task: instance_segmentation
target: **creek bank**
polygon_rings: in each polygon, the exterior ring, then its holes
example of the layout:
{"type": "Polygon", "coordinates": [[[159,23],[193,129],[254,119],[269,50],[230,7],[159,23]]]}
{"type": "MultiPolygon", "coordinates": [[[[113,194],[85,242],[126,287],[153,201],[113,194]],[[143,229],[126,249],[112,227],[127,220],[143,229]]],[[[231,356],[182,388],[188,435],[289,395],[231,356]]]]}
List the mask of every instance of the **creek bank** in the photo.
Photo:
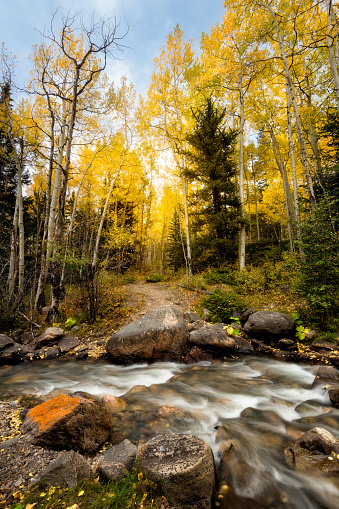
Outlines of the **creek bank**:
{"type": "MultiPolygon", "coordinates": [[[[275,507],[280,495],[265,476],[269,473],[265,469],[260,473],[262,482],[269,486],[261,495],[239,495],[238,489],[250,491],[251,479],[257,475],[257,465],[251,462],[251,447],[244,457],[236,428],[232,430],[232,418],[215,433],[217,480],[216,490],[208,480],[212,478],[209,448],[203,440],[186,433],[171,432],[181,422],[185,422],[185,411],[163,405],[154,410],[140,409],[140,386],[134,386],[129,392],[113,401],[107,394],[99,399],[83,393],[81,397],[100,407],[104,406],[111,413],[110,436],[105,445],[94,454],[76,455],[82,436],[80,432],[76,437],[69,438],[62,411],[59,418],[64,430],[63,437],[65,443],[59,442],[57,449],[64,447],[62,451],[55,451],[52,440],[43,447],[33,445],[34,437],[30,434],[23,434],[32,412],[7,403],[7,410],[16,408],[17,418],[10,421],[15,424],[16,436],[3,445],[0,457],[3,484],[0,489],[8,503],[14,502],[11,494],[25,491],[32,481],[44,480],[47,484],[57,485],[61,476],[67,486],[71,486],[86,475],[90,479],[96,472],[103,480],[112,479],[116,480],[135,464],[136,455],[146,477],[155,481],[163,491],[164,495],[173,500],[174,507],[209,508],[216,499],[219,507],[260,508],[275,507]],[[192,440],[199,454],[195,458],[195,465],[203,470],[193,476],[192,454],[185,445],[192,440]],[[179,490],[187,473],[188,487],[194,478],[203,481],[196,489],[179,490]],[[172,469],[174,475],[158,477],[162,465],[172,469]],[[191,499],[174,498],[182,492],[191,499]],[[25,423],[20,427],[20,417],[25,423]],[[141,434],[141,422],[145,429],[141,434]],[[147,457],[147,464],[141,461],[147,457]],[[117,405],[117,400],[124,403],[117,405]],[[183,470],[177,469],[180,464],[183,470]],[[71,448],[71,453],[65,452],[71,448]]],[[[309,421],[310,432],[317,433],[317,439],[309,438],[300,427],[297,442],[290,434],[286,445],[286,437],[268,433],[267,425],[260,429],[266,443],[278,448],[281,462],[287,461],[292,469],[302,469],[300,457],[306,466],[306,472],[318,471],[336,485],[339,473],[338,441],[327,429],[314,429],[309,421]],[[287,458],[289,447],[297,459],[291,462],[287,458]]],[[[313,386],[321,385],[325,391],[327,382],[336,383],[338,373],[335,368],[322,366],[308,383],[313,386]]],[[[35,414],[40,416],[44,410],[44,422],[56,421],[55,403],[59,398],[47,399],[49,411],[44,403],[35,406],[35,414]]],[[[247,407],[240,416],[253,422],[262,422],[263,410],[247,407]]],[[[283,421],[273,410],[269,418],[272,427],[280,427],[283,421]]],[[[78,392],[70,396],[77,404],[79,397],[78,392]]],[[[197,366],[191,368],[198,378],[201,368],[196,371],[197,366]]],[[[149,388],[155,395],[156,387],[149,388]]]]}
{"type": "MultiPolygon", "coordinates": [[[[234,358],[244,354],[256,354],[297,361],[301,358],[304,362],[329,364],[331,362],[334,366],[321,368],[316,375],[314,383],[325,383],[328,390],[339,391],[337,364],[338,352],[318,341],[306,351],[299,351],[300,347],[294,339],[292,326],[290,337],[282,337],[278,335],[260,340],[253,336],[236,336],[228,333],[226,324],[209,324],[201,320],[196,316],[185,316],[185,327],[181,327],[182,321],[179,315],[166,307],[161,312],[165,325],[160,321],[160,328],[173,326],[179,321],[183,339],[177,338],[181,360],[185,362],[195,362],[199,360],[210,360],[224,358],[234,358]],[[195,331],[199,331],[199,342],[195,337],[195,331]],[[175,318],[167,319],[173,314],[175,318]]],[[[27,489],[32,480],[36,481],[40,479],[45,468],[60,457],[60,452],[54,451],[52,441],[42,448],[32,443],[32,437],[18,433],[14,436],[10,436],[2,445],[2,470],[4,477],[2,489],[4,500],[10,500],[13,492],[27,489]]],[[[137,399],[138,387],[134,387],[124,399],[117,398],[109,394],[101,400],[109,412],[111,417],[109,445],[117,446],[127,439],[130,430],[140,422],[147,423],[147,432],[140,442],[147,443],[165,430],[170,432],[172,423],[185,417],[179,409],[162,406],[155,412],[135,409],[131,411],[125,401],[133,395],[137,399]]],[[[219,503],[223,506],[225,500],[239,507],[248,507],[249,502],[254,507],[266,507],[257,501],[247,498],[243,500],[237,495],[236,485],[232,486],[234,464],[239,472],[243,469],[236,461],[237,455],[233,452],[236,447],[235,442],[225,439],[220,447],[221,454],[230,458],[231,470],[223,466],[219,479],[217,495],[219,503]]],[[[116,473],[122,472],[129,468],[119,459],[112,463],[105,471],[112,469],[116,473]]],[[[103,452],[96,452],[95,456],[86,458],[94,472],[103,456],[103,452]]],[[[7,406],[9,414],[24,418],[28,409],[23,409],[20,413],[15,407],[7,406]]],[[[64,433],[65,443],[57,445],[60,449],[69,447],[68,427],[64,433]]],[[[149,342],[154,348],[155,336],[150,335],[149,342]]],[[[63,459],[56,466],[57,471],[66,463],[63,459]]],[[[73,442],[72,448],[79,450],[78,445],[73,442]]],[[[60,340],[60,336],[56,335],[51,341],[60,340]]],[[[5,338],[3,345],[12,344],[5,338]]],[[[72,478],[76,479],[78,474],[73,471],[72,478]]],[[[138,447],[142,444],[137,440],[134,446],[138,447]]],[[[325,461],[337,462],[337,458],[325,461]]],[[[246,483],[246,472],[243,477],[243,482],[246,483]]],[[[208,507],[202,502],[200,507],[208,507]]],[[[142,357],[139,362],[146,362],[142,357]]],[[[147,321],[151,317],[145,315],[147,321]]],[[[74,466],[74,460],[69,462],[74,466]]],[[[84,393],[81,397],[87,398],[84,393]]],[[[61,454],[66,454],[63,449],[61,454]]],[[[191,503],[197,504],[197,500],[191,503]]],[[[323,450],[318,452],[324,454],[323,450]]]]}
{"type": "Polygon", "coordinates": [[[309,332],[304,339],[308,341],[313,340],[312,344],[306,346],[303,341],[296,340],[295,333],[296,324],[290,316],[278,312],[249,310],[239,314],[241,323],[223,324],[224,323],[211,324],[201,319],[197,314],[190,311],[183,312],[175,305],[162,305],[144,314],[138,319],[109,336],[108,330],[102,335],[83,338],[74,331],[68,332],[56,327],[50,327],[36,337],[27,332],[14,331],[11,337],[0,333],[0,365],[37,360],[49,360],[66,357],[82,360],[88,358],[93,359],[106,357],[116,363],[126,364],[161,361],[190,362],[237,357],[246,354],[263,355],[283,360],[313,364],[328,364],[339,367],[339,353],[337,344],[326,341],[318,340],[314,331],[309,332]]]}

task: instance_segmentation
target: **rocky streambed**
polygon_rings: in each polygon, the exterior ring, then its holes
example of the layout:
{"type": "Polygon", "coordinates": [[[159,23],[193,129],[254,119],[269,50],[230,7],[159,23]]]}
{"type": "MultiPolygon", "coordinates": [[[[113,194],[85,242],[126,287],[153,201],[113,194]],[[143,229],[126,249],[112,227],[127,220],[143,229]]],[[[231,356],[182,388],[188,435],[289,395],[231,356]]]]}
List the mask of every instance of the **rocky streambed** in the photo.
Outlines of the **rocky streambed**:
{"type": "MultiPolygon", "coordinates": [[[[0,410],[2,414],[0,456],[2,503],[6,506],[14,501],[13,495],[26,490],[30,484],[55,469],[67,468],[73,480],[79,479],[76,466],[90,476],[96,471],[104,478],[117,475],[130,466],[129,458],[144,460],[144,472],[150,477],[161,470],[159,464],[172,465],[163,478],[173,478],[169,494],[179,506],[210,507],[214,500],[221,507],[333,508],[338,506],[339,429],[337,352],[334,346],[315,341],[313,347],[303,351],[294,339],[294,322],[279,314],[265,313],[242,322],[247,336],[232,335],[224,324],[208,325],[192,313],[183,315],[170,305],[156,309],[112,336],[106,346],[107,360],[77,360],[72,351],[62,358],[34,360],[0,367],[0,410]],[[195,463],[203,466],[196,477],[205,480],[196,488],[188,481],[190,499],[176,498],[181,491],[175,479],[184,487],[185,475],[196,466],[186,463],[194,450],[195,463]],[[66,450],[81,451],[81,459],[66,450]]],[[[168,490],[168,482],[163,482],[163,490],[168,490]]]]}

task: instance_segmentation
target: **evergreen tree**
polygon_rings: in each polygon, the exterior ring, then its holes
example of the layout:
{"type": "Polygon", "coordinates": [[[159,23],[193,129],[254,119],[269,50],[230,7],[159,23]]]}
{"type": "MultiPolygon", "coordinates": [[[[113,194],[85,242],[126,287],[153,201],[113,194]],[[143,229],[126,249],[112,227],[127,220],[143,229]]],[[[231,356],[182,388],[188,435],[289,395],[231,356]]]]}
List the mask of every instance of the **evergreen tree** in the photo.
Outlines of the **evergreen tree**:
{"type": "Polygon", "coordinates": [[[195,234],[196,256],[207,248],[211,254],[211,260],[216,260],[219,264],[228,259],[233,258],[236,250],[235,240],[238,227],[238,200],[235,179],[235,166],[233,154],[234,143],[236,138],[236,131],[226,128],[225,124],[226,110],[217,108],[211,98],[208,98],[203,108],[192,111],[195,124],[193,132],[186,137],[191,149],[185,153],[190,164],[185,175],[188,181],[194,184],[191,202],[194,211],[193,215],[193,227],[195,234]]]}
{"type": "Polygon", "coordinates": [[[175,274],[180,268],[185,266],[185,233],[182,229],[182,211],[180,210],[180,206],[175,207],[173,216],[169,226],[169,230],[167,242],[167,257],[168,265],[174,270],[175,274]]]}
{"type": "Polygon", "coordinates": [[[315,190],[318,200],[325,198],[330,212],[332,222],[337,232],[339,228],[339,173],[339,115],[336,110],[328,111],[327,118],[322,127],[321,132],[322,136],[327,139],[328,145],[330,149],[326,152],[324,164],[322,171],[318,176],[319,181],[315,185],[315,190]]]}

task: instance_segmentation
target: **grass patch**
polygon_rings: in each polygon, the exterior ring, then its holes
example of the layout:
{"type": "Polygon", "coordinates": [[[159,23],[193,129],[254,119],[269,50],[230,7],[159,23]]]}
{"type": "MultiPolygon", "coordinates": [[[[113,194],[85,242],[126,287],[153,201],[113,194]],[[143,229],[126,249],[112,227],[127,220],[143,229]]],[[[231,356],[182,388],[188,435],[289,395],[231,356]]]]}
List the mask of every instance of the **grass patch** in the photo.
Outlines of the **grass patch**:
{"type": "Polygon", "coordinates": [[[148,283],[157,283],[163,281],[164,277],[162,275],[158,274],[152,274],[148,276],[146,276],[145,281],[148,283]]]}
{"type": "Polygon", "coordinates": [[[15,494],[21,501],[13,505],[11,509],[25,509],[30,506],[35,509],[123,509],[132,508],[159,509],[166,499],[158,491],[156,483],[144,478],[142,472],[137,468],[127,473],[119,483],[107,482],[87,481],[79,485],[75,488],[69,488],[47,487],[40,484],[33,486],[28,493],[22,496],[18,492],[15,494]]]}

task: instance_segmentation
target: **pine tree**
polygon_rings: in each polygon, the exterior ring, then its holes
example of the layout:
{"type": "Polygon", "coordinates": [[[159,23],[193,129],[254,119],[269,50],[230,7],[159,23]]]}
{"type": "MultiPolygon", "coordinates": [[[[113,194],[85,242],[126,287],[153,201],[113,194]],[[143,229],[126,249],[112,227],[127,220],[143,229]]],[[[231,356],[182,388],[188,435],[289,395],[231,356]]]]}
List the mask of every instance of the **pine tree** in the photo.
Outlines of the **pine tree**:
{"type": "Polygon", "coordinates": [[[232,257],[236,248],[234,241],[237,235],[238,205],[235,177],[235,168],[233,150],[236,134],[235,130],[227,129],[225,125],[226,110],[217,108],[210,97],[203,107],[192,112],[195,124],[193,132],[186,137],[191,149],[186,154],[191,166],[186,172],[186,177],[193,185],[194,190],[191,202],[194,208],[194,222],[193,227],[195,231],[196,243],[200,245],[200,249],[208,248],[211,253],[211,247],[214,260],[216,255],[219,264],[232,257]]]}
{"type": "Polygon", "coordinates": [[[173,215],[172,219],[170,223],[169,228],[167,243],[167,259],[168,265],[174,270],[175,274],[180,268],[185,266],[185,234],[182,228],[182,212],[180,206],[176,206],[173,215]]]}

